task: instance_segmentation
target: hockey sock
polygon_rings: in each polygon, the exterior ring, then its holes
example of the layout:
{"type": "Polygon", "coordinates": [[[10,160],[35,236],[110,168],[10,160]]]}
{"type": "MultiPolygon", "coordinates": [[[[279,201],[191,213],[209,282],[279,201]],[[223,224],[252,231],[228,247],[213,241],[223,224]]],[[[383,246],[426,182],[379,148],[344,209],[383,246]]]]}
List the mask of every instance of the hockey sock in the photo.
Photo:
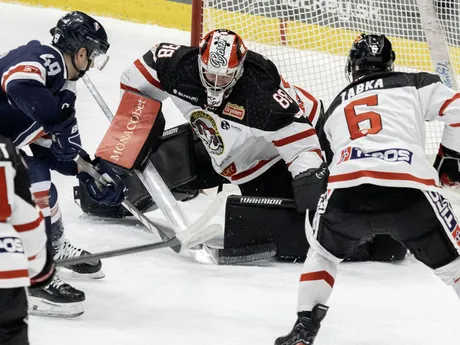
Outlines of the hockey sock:
{"type": "Polygon", "coordinates": [[[316,304],[326,304],[331,294],[335,282],[335,278],[337,273],[338,263],[330,260],[319,254],[310,248],[303,267],[303,272],[300,278],[298,297],[298,304],[297,309],[299,313],[311,311],[316,304]]]}
{"type": "Polygon", "coordinates": [[[440,278],[448,285],[451,285],[460,299],[460,258],[458,258],[446,265],[441,267],[434,270],[434,273],[440,278]]]}
{"type": "Polygon", "coordinates": [[[50,206],[51,228],[52,239],[53,245],[57,243],[63,237],[64,233],[64,228],[61,213],[59,209],[58,199],[58,195],[57,190],[54,184],[52,182],[50,190],[50,200],[49,202],[50,206]]]}
{"type": "Polygon", "coordinates": [[[45,227],[48,238],[52,238],[51,222],[50,211],[50,195],[51,181],[42,181],[38,182],[31,182],[31,190],[35,200],[36,205],[39,206],[44,217],[45,227]]]}

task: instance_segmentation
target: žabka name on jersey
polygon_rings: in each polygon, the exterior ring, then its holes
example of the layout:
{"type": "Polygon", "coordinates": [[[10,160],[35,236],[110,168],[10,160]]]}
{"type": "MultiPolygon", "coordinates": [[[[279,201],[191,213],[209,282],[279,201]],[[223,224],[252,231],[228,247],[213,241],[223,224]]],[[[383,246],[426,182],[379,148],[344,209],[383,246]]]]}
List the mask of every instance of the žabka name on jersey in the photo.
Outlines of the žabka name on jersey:
{"type": "Polygon", "coordinates": [[[383,83],[383,79],[379,78],[381,79],[367,81],[357,85],[345,91],[341,94],[342,102],[362,93],[363,92],[375,89],[380,89],[384,87],[383,83]]]}
{"type": "Polygon", "coordinates": [[[337,164],[350,160],[370,158],[375,158],[383,160],[387,162],[405,162],[411,165],[413,153],[409,150],[397,148],[393,148],[384,150],[380,150],[369,152],[362,152],[359,148],[353,147],[347,147],[342,150],[340,159],[337,164]]]}

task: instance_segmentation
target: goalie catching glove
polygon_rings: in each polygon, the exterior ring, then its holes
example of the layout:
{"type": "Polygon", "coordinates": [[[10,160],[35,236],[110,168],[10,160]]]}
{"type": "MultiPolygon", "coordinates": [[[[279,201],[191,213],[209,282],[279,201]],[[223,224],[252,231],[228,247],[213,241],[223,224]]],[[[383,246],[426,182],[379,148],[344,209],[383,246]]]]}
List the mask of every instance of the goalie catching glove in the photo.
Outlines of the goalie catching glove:
{"type": "Polygon", "coordinates": [[[117,206],[121,204],[125,197],[124,193],[125,187],[124,183],[117,173],[111,168],[107,162],[99,158],[97,158],[91,162],[88,155],[84,155],[81,151],[80,156],[92,164],[97,171],[101,174],[105,182],[97,181],[90,175],[86,172],[82,171],[77,174],[78,179],[83,183],[91,199],[97,203],[109,206],[117,206]]]}
{"type": "Polygon", "coordinates": [[[326,190],[329,173],[328,168],[326,163],[322,163],[320,167],[316,168],[311,168],[304,172],[299,174],[293,179],[292,183],[294,199],[296,204],[296,208],[298,212],[304,212],[307,210],[312,210],[316,209],[319,198],[326,190]]]}
{"type": "Polygon", "coordinates": [[[449,149],[442,145],[441,144],[435,161],[434,166],[438,173],[441,183],[445,186],[452,186],[460,184],[460,153],[453,150],[449,149]]]}

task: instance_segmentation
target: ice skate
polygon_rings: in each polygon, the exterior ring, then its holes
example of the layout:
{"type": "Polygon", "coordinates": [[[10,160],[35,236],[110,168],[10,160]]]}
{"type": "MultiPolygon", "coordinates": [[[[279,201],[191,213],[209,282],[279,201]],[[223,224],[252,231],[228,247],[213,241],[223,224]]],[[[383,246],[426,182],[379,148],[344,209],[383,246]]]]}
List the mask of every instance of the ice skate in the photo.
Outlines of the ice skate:
{"type": "Polygon", "coordinates": [[[85,296],[84,292],[74,288],[60,279],[56,274],[50,284],[41,288],[29,288],[28,300],[29,308],[29,315],[71,318],[76,317],[84,313],[83,302],[85,300],[85,296]]]}
{"type": "MultiPolygon", "coordinates": [[[[72,271],[72,276],[80,278],[101,279],[105,277],[105,275],[101,268],[102,264],[100,260],[95,261],[91,261],[84,263],[73,265],[65,266],[68,270],[72,271]]],[[[70,258],[77,257],[90,254],[90,253],[80,248],[78,248],[73,245],[64,237],[59,240],[53,244],[55,251],[54,259],[57,260],[70,258]]]]}
{"type": "Polygon", "coordinates": [[[276,339],[275,345],[312,345],[318,332],[320,327],[320,322],[325,318],[328,307],[321,304],[317,304],[313,309],[311,313],[311,317],[305,316],[300,313],[296,322],[291,332],[287,335],[276,339]]]}

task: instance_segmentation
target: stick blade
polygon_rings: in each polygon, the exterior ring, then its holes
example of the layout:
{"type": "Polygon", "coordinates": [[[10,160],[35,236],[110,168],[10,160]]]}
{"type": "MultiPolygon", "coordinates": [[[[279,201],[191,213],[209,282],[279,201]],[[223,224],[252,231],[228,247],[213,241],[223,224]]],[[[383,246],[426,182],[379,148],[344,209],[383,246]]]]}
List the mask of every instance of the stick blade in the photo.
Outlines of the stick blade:
{"type": "Polygon", "coordinates": [[[222,226],[219,224],[211,224],[200,229],[197,229],[193,231],[187,230],[177,234],[176,237],[181,243],[180,248],[181,252],[189,249],[205,242],[213,238],[222,232],[222,226]]]}
{"type": "Polygon", "coordinates": [[[268,259],[274,257],[276,254],[276,247],[275,243],[267,243],[238,248],[208,248],[213,254],[216,258],[219,265],[233,265],[268,259]]]}

